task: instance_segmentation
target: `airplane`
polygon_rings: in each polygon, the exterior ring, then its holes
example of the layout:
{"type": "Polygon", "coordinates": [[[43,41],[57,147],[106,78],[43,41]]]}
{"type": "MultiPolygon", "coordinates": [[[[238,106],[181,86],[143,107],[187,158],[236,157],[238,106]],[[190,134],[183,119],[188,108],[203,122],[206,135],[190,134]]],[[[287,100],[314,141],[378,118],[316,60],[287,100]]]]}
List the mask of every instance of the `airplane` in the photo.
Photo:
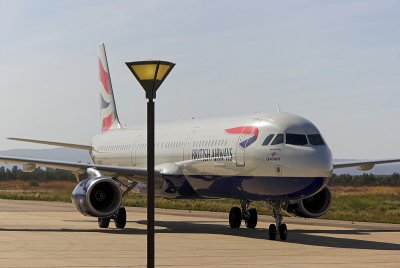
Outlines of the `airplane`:
{"type": "MultiPolygon", "coordinates": [[[[306,218],[317,218],[327,213],[331,207],[332,195],[328,186],[334,169],[356,167],[361,170],[369,170],[378,164],[400,162],[400,159],[391,159],[335,163],[330,149],[317,127],[310,121],[298,115],[284,112],[270,113],[200,121],[194,120],[157,127],[155,131],[155,190],[156,196],[172,199],[207,199],[230,198],[239,200],[240,206],[232,207],[229,213],[229,227],[237,229],[244,222],[246,227],[251,229],[257,227],[258,211],[250,206],[252,201],[264,201],[272,210],[275,223],[270,224],[268,229],[269,239],[274,240],[278,237],[286,241],[288,233],[287,227],[283,220],[283,212],[306,218]]],[[[71,195],[72,201],[78,211],[84,215],[98,218],[99,228],[108,228],[111,220],[115,222],[116,228],[124,228],[126,224],[126,211],[122,204],[122,199],[135,187],[145,194],[147,177],[146,136],[146,129],[130,129],[122,127],[118,117],[104,43],[98,45],[99,84],[101,99],[101,132],[93,137],[89,145],[76,144],[21,138],[8,138],[14,140],[87,150],[93,159],[93,164],[15,157],[0,156],[0,162],[22,165],[22,171],[31,172],[38,166],[74,171],[78,182],[71,195]]]]}

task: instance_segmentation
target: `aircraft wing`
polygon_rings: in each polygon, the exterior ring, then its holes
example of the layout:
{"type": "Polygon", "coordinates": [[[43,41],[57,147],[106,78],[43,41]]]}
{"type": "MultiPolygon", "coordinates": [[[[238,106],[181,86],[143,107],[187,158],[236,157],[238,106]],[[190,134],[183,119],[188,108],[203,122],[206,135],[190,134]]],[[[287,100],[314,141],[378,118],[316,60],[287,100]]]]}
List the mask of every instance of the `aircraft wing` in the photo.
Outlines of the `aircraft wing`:
{"type": "MultiPolygon", "coordinates": [[[[37,159],[30,158],[14,157],[0,156],[0,162],[7,164],[17,164],[22,166],[28,169],[32,169],[38,166],[67,170],[69,170],[75,173],[83,174],[87,168],[94,168],[102,172],[102,174],[109,176],[125,176],[130,177],[134,176],[143,177],[147,177],[147,168],[131,167],[115,166],[92,164],[80,163],[72,162],[60,161],[37,159]]],[[[159,169],[155,169],[155,175],[160,175],[163,171],[159,169]]]]}
{"type": "Polygon", "coordinates": [[[333,169],[338,169],[342,168],[355,167],[360,170],[363,171],[371,170],[375,165],[380,164],[384,164],[400,162],[400,159],[386,159],[384,160],[367,160],[361,161],[363,160],[353,161],[341,161],[333,164],[333,169]]]}
{"type": "Polygon", "coordinates": [[[64,147],[77,149],[86,150],[92,150],[92,147],[88,145],[74,144],[69,143],[65,143],[50,141],[40,140],[21,138],[17,138],[11,137],[6,139],[13,140],[27,142],[34,143],[50,145],[64,147]]]}

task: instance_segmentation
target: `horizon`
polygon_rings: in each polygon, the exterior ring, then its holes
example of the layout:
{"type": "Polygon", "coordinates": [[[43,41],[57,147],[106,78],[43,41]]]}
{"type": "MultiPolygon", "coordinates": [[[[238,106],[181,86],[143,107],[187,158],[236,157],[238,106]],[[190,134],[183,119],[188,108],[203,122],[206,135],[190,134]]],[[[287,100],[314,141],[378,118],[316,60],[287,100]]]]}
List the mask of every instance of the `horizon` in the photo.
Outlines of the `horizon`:
{"type": "MultiPolygon", "coordinates": [[[[87,163],[92,161],[88,152],[83,150],[79,150],[70,148],[54,147],[53,148],[27,149],[20,149],[0,150],[0,154],[11,156],[27,157],[36,158],[57,160],[78,162],[78,161],[87,163]]],[[[362,171],[358,170],[355,168],[350,168],[336,169],[333,173],[337,175],[345,174],[356,175],[361,175],[365,173],[369,174],[373,174],[379,176],[384,176],[391,175],[394,173],[400,173],[400,163],[394,163],[390,164],[376,165],[372,170],[362,171]]],[[[336,159],[337,161],[366,160],[368,159],[336,159]]],[[[0,164],[0,168],[2,166],[8,167],[19,166],[14,164],[0,164]]]]}

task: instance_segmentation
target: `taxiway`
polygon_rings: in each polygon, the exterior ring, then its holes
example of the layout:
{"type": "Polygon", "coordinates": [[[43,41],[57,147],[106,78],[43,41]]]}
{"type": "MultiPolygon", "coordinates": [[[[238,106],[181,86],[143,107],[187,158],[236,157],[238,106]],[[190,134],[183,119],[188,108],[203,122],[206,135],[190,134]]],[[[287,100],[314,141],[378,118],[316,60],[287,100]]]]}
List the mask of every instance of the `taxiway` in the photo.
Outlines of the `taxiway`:
{"type": "MultiPolygon", "coordinates": [[[[156,209],[156,267],[339,267],[400,267],[400,225],[300,219],[286,218],[289,230],[288,241],[269,241],[266,228],[272,220],[269,216],[260,216],[258,227],[252,230],[244,228],[233,230],[229,228],[225,213],[196,212],[156,209]]],[[[96,219],[83,216],[76,212],[72,204],[65,203],[0,200],[0,267],[146,267],[146,210],[142,208],[128,208],[128,221],[125,230],[114,229],[112,222],[109,229],[98,229],[96,219]]]]}

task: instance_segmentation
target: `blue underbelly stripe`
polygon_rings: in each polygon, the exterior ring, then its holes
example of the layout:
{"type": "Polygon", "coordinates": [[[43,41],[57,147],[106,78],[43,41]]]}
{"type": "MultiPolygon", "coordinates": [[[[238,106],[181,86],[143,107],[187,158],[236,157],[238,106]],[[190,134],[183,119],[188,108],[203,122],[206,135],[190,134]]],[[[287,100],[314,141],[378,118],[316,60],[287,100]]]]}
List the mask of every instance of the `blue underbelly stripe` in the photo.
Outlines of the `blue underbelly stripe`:
{"type": "Polygon", "coordinates": [[[321,177],[312,178],[302,177],[274,177],[252,176],[222,176],[200,175],[189,175],[185,177],[181,176],[169,176],[165,177],[165,186],[163,190],[163,196],[174,198],[229,198],[253,200],[294,200],[304,198],[314,194],[326,186],[330,179],[321,177]]]}

